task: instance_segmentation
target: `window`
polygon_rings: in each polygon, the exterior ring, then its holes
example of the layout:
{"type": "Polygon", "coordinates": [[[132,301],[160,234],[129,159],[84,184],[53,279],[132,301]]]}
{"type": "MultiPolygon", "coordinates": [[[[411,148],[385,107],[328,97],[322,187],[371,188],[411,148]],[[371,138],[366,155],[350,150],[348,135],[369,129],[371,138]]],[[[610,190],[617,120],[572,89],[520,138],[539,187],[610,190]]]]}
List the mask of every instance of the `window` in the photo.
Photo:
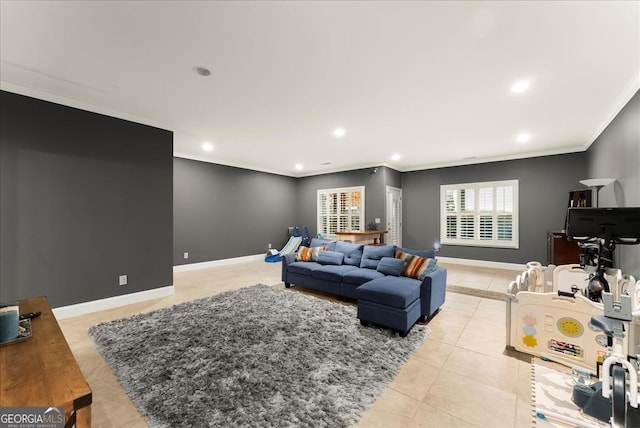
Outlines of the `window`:
{"type": "Polygon", "coordinates": [[[335,232],[351,231],[360,230],[364,227],[364,185],[359,187],[328,189],[322,189],[317,191],[317,231],[322,234],[325,238],[332,239],[336,238],[335,232]]]}
{"type": "Polygon", "coordinates": [[[508,180],[508,181],[486,182],[446,185],[441,185],[441,240],[442,244],[468,245],[513,248],[518,248],[518,180],[508,180]]]}

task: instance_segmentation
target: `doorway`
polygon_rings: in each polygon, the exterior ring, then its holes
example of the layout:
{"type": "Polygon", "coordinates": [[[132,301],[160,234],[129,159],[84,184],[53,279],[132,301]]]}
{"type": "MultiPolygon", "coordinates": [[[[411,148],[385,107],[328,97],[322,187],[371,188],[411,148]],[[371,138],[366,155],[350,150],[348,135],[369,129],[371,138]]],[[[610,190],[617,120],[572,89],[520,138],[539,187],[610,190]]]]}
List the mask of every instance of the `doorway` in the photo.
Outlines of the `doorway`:
{"type": "Polygon", "coordinates": [[[387,237],[386,243],[390,245],[402,246],[402,189],[390,186],[386,186],[386,201],[387,237]]]}

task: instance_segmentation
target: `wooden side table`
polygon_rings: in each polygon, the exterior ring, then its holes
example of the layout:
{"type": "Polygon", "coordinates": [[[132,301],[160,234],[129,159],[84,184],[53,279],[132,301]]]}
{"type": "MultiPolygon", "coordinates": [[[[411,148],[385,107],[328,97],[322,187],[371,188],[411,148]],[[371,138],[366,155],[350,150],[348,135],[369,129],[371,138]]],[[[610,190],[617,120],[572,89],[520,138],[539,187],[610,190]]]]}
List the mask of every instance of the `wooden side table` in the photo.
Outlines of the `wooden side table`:
{"type": "Polygon", "coordinates": [[[20,300],[20,313],[41,312],[40,316],[31,320],[32,336],[23,341],[0,346],[0,407],[63,407],[65,415],[65,427],[74,425],[78,428],[91,427],[91,415],[92,393],[50,308],[46,296],[20,300]]]}

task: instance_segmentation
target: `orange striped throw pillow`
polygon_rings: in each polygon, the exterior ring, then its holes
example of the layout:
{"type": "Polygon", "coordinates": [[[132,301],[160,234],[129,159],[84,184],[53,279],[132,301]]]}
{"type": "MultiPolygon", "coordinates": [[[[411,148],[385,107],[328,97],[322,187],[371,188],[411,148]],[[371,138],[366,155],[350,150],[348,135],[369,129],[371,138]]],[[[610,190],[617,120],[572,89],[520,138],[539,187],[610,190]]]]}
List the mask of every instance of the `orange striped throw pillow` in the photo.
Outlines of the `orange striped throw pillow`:
{"type": "Polygon", "coordinates": [[[318,253],[322,250],[327,250],[328,246],[324,245],[324,246],[308,248],[309,247],[301,246],[299,247],[298,252],[296,256],[296,261],[317,261],[318,253]]]}
{"type": "Polygon", "coordinates": [[[437,259],[425,258],[400,251],[396,251],[396,257],[405,261],[405,265],[401,275],[404,276],[421,280],[428,274],[435,269],[437,259]]]}

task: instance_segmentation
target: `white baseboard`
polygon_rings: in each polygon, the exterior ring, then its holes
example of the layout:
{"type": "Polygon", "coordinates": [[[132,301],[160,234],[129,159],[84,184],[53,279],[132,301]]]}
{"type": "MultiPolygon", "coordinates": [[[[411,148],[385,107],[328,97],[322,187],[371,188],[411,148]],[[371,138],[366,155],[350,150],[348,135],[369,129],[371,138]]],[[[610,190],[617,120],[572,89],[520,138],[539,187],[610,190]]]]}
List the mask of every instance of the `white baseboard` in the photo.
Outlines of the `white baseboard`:
{"type": "MultiPolygon", "coordinates": [[[[133,293],[87,302],[55,308],[54,307],[53,312],[57,319],[63,319],[87,314],[143,301],[169,296],[175,294],[175,287],[172,285],[164,287],[133,293]]],[[[264,260],[265,254],[254,255],[183,265],[173,266],[173,272],[181,272],[202,269],[217,266],[229,265],[252,261],[264,260]]],[[[457,264],[498,269],[516,270],[521,271],[525,269],[525,265],[521,264],[457,258],[443,257],[437,256],[439,262],[447,264],[457,264]]]]}
{"type": "Polygon", "coordinates": [[[173,267],[173,272],[181,272],[201,269],[213,267],[218,266],[231,265],[251,261],[256,261],[260,260],[264,261],[266,255],[262,254],[254,255],[231,258],[204,262],[195,263],[183,265],[178,265],[173,267]]]}
{"type": "Polygon", "coordinates": [[[449,264],[459,264],[469,266],[484,267],[486,268],[501,269],[522,271],[526,268],[525,264],[510,263],[480,260],[468,259],[457,258],[443,257],[437,256],[438,262],[449,264]]]}
{"type": "Polygon", "coordinates": [[[175,287],[173,285],[164,287],[111,297],[103,299],[55,308],[52,311],[57,319],[64,319],[113,308],[148,300],[165,297],[175,294],[175,287]]]}
{"type": "MultiPolygon", "coordinates": [[[[438,261],[443,263],[482,267],[498,269],[517,270],[521,271],[525,269],[525,264],[510,263],[480,260],[445,257],[437,256],[438,261]]],[[[254,255],[225,259],[175,266],[173,268],[173,272],[181,272],[202,269],[217,266],[229,265],[252,261],[264,260],[265,255],[259,254],[258,255],[254,255]]]]}
{"type": "MultiPolygon", "coordinates": [[[[111,297],[103,299],[55,308],[52,311],[57,319],[64,319],[113,308],[143,301],[169,296],[175,294],[175,287],[173,285],[155,289],[111,297]]],[[[172,272],[179,272],[195,270],[216,266],[220,266],[236,264],[251,261],[264,260],[265,256],[264,254],[253,255],[184,265],[174,266],[172,272]]]]}

